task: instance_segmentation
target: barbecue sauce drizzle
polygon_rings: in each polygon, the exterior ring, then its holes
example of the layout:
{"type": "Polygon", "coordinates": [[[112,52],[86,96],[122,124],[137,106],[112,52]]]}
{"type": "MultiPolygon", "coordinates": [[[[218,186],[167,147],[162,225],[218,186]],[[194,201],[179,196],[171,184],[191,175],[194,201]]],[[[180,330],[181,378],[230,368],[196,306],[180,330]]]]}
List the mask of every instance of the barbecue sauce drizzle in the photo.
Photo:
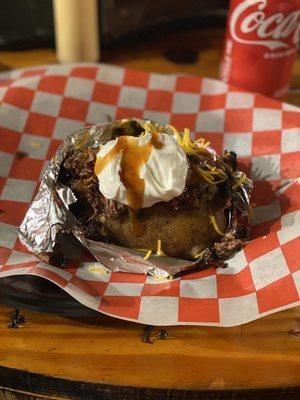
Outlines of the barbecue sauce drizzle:
{"type": "Polygon", "coordinates": [[[126,193],[129,209],[129,214],[133,232],[135,236],[142,236],[144,233],[144,225],[136,218],[137,210],[141,209],[143,204],[145,185],[144,179],[140,177],[140,171],[142,167],[148,160],[153,148],[160,149],[164,146],[159,132],[151,133],[151,138],[147,143],[142,146],[139,146],[136,138],[131,136],[119,136],[115,145],[104,157],[97,159],[95,166],[95,174],[99,175],[112,159],[122,152],[121,161],[121,169],[119,173],[121,182],[123,183],[126,189],[126,193]]]}

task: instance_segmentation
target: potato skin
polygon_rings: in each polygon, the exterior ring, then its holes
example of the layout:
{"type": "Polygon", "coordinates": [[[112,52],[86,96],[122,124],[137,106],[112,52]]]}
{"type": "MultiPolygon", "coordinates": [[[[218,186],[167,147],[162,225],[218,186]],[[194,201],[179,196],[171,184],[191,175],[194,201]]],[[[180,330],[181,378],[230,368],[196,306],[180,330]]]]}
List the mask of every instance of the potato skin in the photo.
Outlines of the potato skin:
{"type": "MultiPolygon", "coordinates": [[[[133,233],[131,220],[129,214],[124,214],[115,219],[107,219],[104,225],[108,235],[113,242],[126,247],[138,249],[151,249],[154,253],[157,249],[157,240],[161,240],[163,252],[173,257],[186,258],[193,258],[204,249],[220,239],[220,235],[215,230],[210,220],[209,213],[206,209],[193,208],[175,211],[162,203],[160,203],[146,209],[141,210],[137,216],[137,220],[144,225],[144,234],[141,236],[137,236],[133,233]]],[[[227,224],[227,218],[221,210],[214,214],[220,230],[225,231],[227,224]]]]}

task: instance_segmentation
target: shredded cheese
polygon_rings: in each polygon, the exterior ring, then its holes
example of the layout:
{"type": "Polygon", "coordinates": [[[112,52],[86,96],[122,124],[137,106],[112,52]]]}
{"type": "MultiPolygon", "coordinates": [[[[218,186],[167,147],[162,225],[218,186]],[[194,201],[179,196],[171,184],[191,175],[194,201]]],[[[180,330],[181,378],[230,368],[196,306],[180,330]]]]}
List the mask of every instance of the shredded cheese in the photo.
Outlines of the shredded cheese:
{"type": "Polygon", "coordinates": [[[221,236],[226,236],[225,233],[222,232],[219,227],[214,216],[212,215],[210,215],[210,219],[213,226],[216,232],[221,236]]]}
{"type": "Polygon", "coordinates": [[[156,254],[159,256],[163,256],[165,255],[161,248],[161,241],[160,238],[157,242],[157,250],[156,254]]]}
{"type": "Polygon", "coordinates": [[[153,275],[154,279],[158,281],[164,281],[168,280],[168,277],[157,275],[153,275]]]}
{"type": "Polygon", "coordinates": [[[205,180],[211,184],[215,184],[215,185],[223,182],[226,181],[226,177],[222,178],[218,180],[214,180],[214,175],[215,177],[216,173],[212,174],[211,171],[208,171],[203,169],[199,167],[197,167],[196,170],[202,177],[205,180]]]}
{"type": "Polygon", "coordinates": [[[206,148],[210,145],[210,143],[208,140],[206,143],[204,138],[200,138],[196,140],[195,139],[194,144],[200,145],[198,146],[202,146],[206,148]]]}
{"type": "Polygon", "coordinates": [[[149,250],[150,249],[145,249],[137,248],[133,250],[135,250],[141,252],[148,252],[149,250]]]}
{"type": "Polygon", "coordinates": [[[206,167],[210,169],[209,173],[213,175],[218,175],[220,177],[227,178],[227,174],[220,168],[218,168],[215,166],[212,167],[211,165],[207,164],[206,163],[206,167]]]}
{"type": "Polygon", "coordinates": [[[150,121],[147,121],[144,126],[145,132],[145,134],[150,132],[151,134],[152,130],[152,123],[151,125],[150,121]]]}
{"type": "Polygon", "coordinates": [[[182,148],[185,152],[185,153],[190,155],[202,153],[204,152],[206,155],[208,152],[207,147],[208,147],[210,143],[209,142],[205,142],[205,139],[203,138],[198,139],[194,141],[191,140],[190,135],[190,130],[187,128],[185,128],[183,134],[179,133],[175,127],[171,125],[167,125],[168,128],[171,129],[177,142],[182,148]]]}
{"type": "Polygon", "coordinates": [[[148,260],[151,256],[152,254],[152,250],[150,250],[152,249],[148,250],[146,255],[144,256],[144,260],[148,260]]]}
{"type": "Polygon", "coordinates": [[[174,126],[170,125],[168,125],[166,126],[172,130],[175,137],[175,138],[180,146],[182,146],[182,138],[181,136],[174,126]]]}
{"type": "Polygon", "coordinates": [[[211,177],[212,176],[208,173],[209,172],[204,170],[199,167],[197,168],[196,169],[202,177],[205,180],[211,184],[215,183],[214,182],[213,178],[211,177]]]}
{"type": "MultiPolygon", "coordinates": [[[[152,253],[153,253],[151,249],[143,249],[137,248],[136,251],[138,251],[146,253],[144,257],[144,261],[145,260],[149,259],[152,255],[152,253]]],[[[161,240],[157,240],[157,248],[156,255],[159,256],[165,256],[164,252],[162,251],[161,244],[161,240]]]]}
{"type": "Polygon", "coordinates": [[[238,178],[236,182],[233,186],[233,190],[234,189],[237,187],[242,185],[242,183],[244,183],[247,178],[247,177],[243,172],[239,178],[238,178]]]}
{"type": "Polygon", "coordinates": [[[107,274],[109,272],[106,268],[100,265],[93,265],[88,268],[89,273],[90,272],[96,273],[107,274]]]}
{"type": "Polygon", "coordinates": [[[204,255],[205,250],[203,250],[203,251],[197,254],[194,258],[196,259],[200,257],[202,257],[203,253],[204,255]]]}
{"type": "Polygon", "coordinates": [[[31,141],[30,144],[31,147],[35,149],[40,149],[42,146],[43,145],[39,142],[35,141],[31,141]]]}

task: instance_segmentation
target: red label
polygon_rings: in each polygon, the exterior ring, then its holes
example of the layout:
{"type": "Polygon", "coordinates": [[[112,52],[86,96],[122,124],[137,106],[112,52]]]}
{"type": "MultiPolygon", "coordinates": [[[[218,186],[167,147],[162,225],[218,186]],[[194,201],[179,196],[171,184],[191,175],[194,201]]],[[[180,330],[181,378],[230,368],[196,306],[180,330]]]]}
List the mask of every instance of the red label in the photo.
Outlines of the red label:
{"type": "Polygon", "coordinates": [[[221,67],[221,76],[222,80],[254,92],[259,92],[272,97],[282,97],[288,90],[290,78],[300,36],[300,0],[231,0],[224,51],[221,67]]]}

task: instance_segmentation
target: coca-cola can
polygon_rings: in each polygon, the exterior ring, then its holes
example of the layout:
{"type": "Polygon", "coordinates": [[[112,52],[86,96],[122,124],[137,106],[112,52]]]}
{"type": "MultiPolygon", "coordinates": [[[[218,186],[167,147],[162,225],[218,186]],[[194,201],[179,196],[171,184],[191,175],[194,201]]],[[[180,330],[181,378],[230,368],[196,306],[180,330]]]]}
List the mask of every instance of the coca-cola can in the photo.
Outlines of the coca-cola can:
{"type": "Polygon", "coordinates": [[[228,16],[224,50],[220,70],[221,79],[235,86],[254,92],[258,92],[274,98],[283,98],[288,91],[294,62],[296,57],[300,34],[300,0],[231,0],[228,16]]]}

